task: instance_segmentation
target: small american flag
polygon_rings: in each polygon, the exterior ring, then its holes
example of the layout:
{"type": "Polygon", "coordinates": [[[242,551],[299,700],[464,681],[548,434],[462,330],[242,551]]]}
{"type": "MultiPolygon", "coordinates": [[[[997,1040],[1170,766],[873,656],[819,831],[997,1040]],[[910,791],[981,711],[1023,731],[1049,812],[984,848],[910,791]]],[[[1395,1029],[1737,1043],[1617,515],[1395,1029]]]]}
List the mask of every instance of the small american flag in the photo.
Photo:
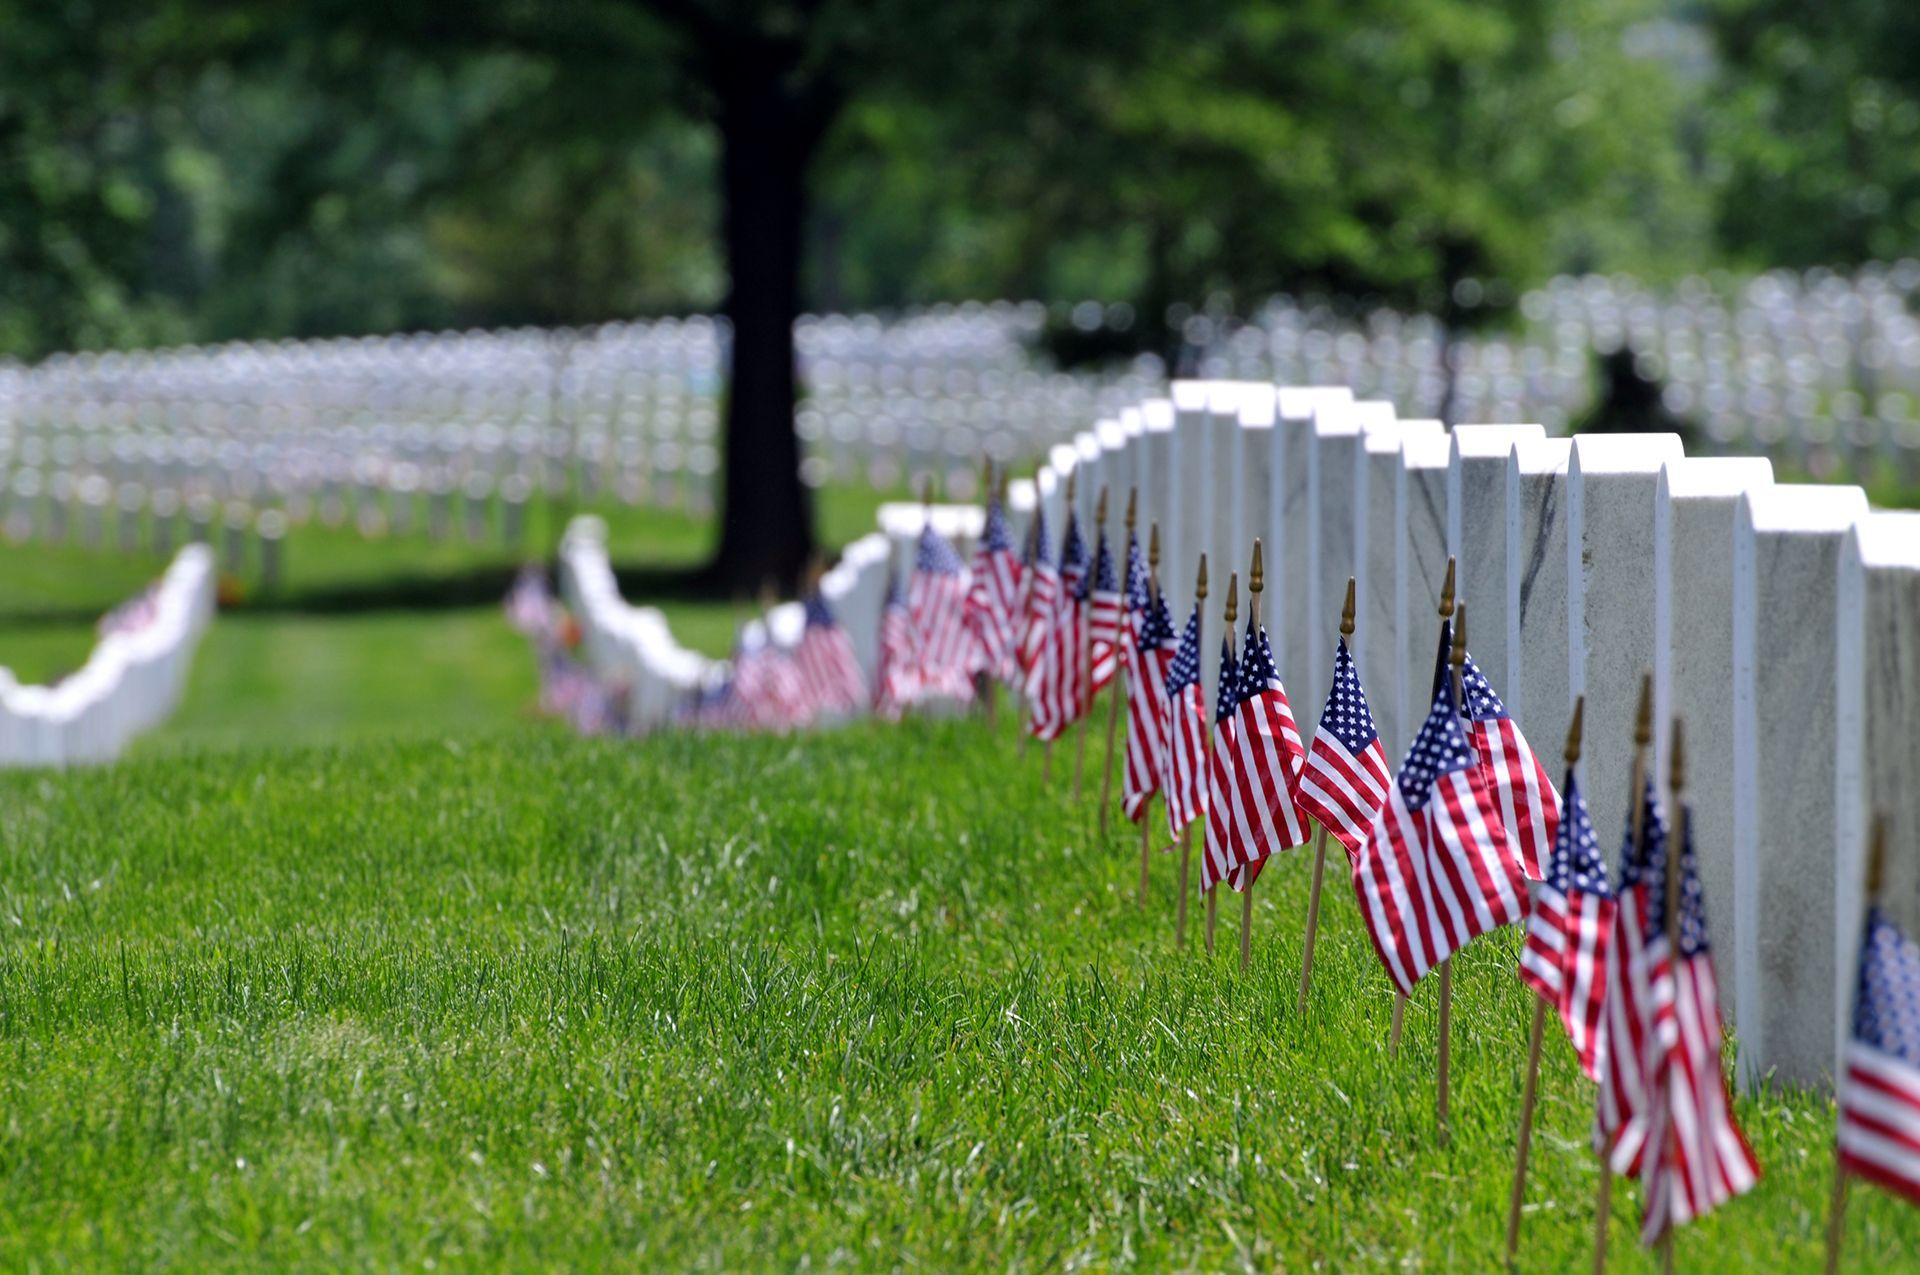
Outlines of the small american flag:
{"type": "Polygon", "coordinates": [[[798,672],[789,653],[771,641],[761,623],[755,622],[742,627],[737,639],[733,660],[733,684],[752,724],[761,729],[782,730],[803,724],[808,720],[808,699],[798,672]]]}
{"type": "Polygon", "coordinates": [[[1604,1046],[1603,1017],[1607,946],[1612,932],[1615,901],[1588,808],[1570,768],[1557,837],[1544,880],[1536,887],[1520,962],[1520,977],[1559,1013],[1584,1073],[1591,1079],[1600,1080],[1600,1061],[1604,1046]]]}
{"type": "Polygon", "coordinates": [[[1163,771],[1163,794],[1171,835],[1175,838],[1205,810],[1207,721],[1203,687],[1200,682],[1199,609],[1197,602],[1189,617],[1167,675],[1168,718],[1163,771]]]}
{"type": "Polygon", "coordinates": [[[1449,688],[1444,686],[1415,740],[1352,868],[1356,897],[1376,952],[1399,991],[1409,995],[1423,974],[1482,933],[1523,918],[1526,886],[1508,849],[1495,795],[1490,792],[1457,714],[1449,688]]]}
{"type": "Polygon", "coordinates": [[[1059,576],[1051,615],[1047,618],[1045,639],[1035,665],[1029,689],[1032,710],[1031,733],[1040,740],[1058,739],[1081,714],[1083,708],[1085,619],[1088,558],[1075,515],[1070,513],[1061,553],[1059,576]]]}
{"type": "Polygon", "coordinates": [[[969,670],[1006,680],[1013,676],[1016,637],[1015,613],[1019,600],[1021,567],[1014,549],[1002,504],[997,492],[989,502],[984,536],[975,553],[965,615],[971,640],[969,670]]]}
{"type": "Polygon", "coordinates": [[[518,571],[504,604],[507,620],[517,631],[530,636],[547,634],[555,624],[556,608],[543,567],[529,564],[518,571]]]}
{"type": "Polygon", "coordinates": [[[1230,858],[1235,866],[1229,882],[1238,890],[1253,882],[1268,857],[1307,842],[1310,836],[1308,820],[1298,798],[1304,751],[1286,693],[1279,677],[1266,630],[1250,620],[1244,637],[1233,708],[1230,858]]]}
{"type": "Polygon", "coordinates": [[[1168,716],[1166,676],[1178,642],[1163,600],[1153,595],[1149,573],[1136,540],[1130,540],[1128,558],[1127,621],[1122,635],[1128,706],[1122,799],[1125,816],[1136,823],[1144,817],[1153,795],[1161,786],[1161,757],[1168,716]]]}
{"type": "Polygon", "coordinates": [[[850,637],[837,621],[821,593],[816,589],[805,603],[805,628],[792,657],[811,714],[850,714],[858,711],[868,700],[867,690],[850,637]]]}
{"type": "Polygon", "coordinates": [[[1208,779],[1203,844],[1199,888],[1204,894],[1235,871],[1236,865],[1233,850],[1234,831],[1231,816],[1234,788],[1236,709],[1238,702],[1239,671],[1230,634],[1222,639],[1220,668],[1213,727],[1213,746],[1207,764],[1208,779]]]}
{"type": "Polygon", "coordinates": [[[1036,506],[1029,546],[1030,554],[1022,574],[1027,593],[1024,614],[1020,616],[1017,647],[1017,664],[1020,675],[1030,683],[1043,651],[1059,588],[1059,575],[1053,561],[1043,507],[1036,506]]]}
{"type": "Polygon", "coordinates": [[[1089,682],[1086,697],[1089,701],[1112,682],[1118,670],[1123,601],[1106,535],[1103,528],[1099,536],[1094,568],[1088,593],[1089,682]]]}
{"type": "Polygon", "coordinates": [[[1669,832],[1651,775],[1644,781],[1643,847],[1635,850],[1629,813],[1611,933],[1607,941],[1600,1081],[1593,1134],[1594,1152],[1608,1160],[1616,1174],[1638,1173],[1649,1120],[1647,1058],[1653,1002],[1646,959],[1649,880],[1663,888],[1669,832]]]}
{"type": "Polygon", "coordinates": [[[1920,1203],[1920,946],[1903,934],[1877,905],[1869,910],[1862,940],[1852,1033],[1845,1052],[1844,1078],[1839,1097],[1838,1155],[1842,1169],[1920,1203]]]}
{"type": "Polygon", "coordinates": [[[1543,866],[1554,846],[1560,814],[1560,797],[1517,725],[1469,654],[1463,667],[1462,686],[1470,727],[1470,739],[1491,787],[1497,795],[1510,846],[1529,880],[1542,879],[1543,866]]]}
{"type": "Polygon", "coordinates": [[[934,530],[930,518],[919,536],[915,566],[909,585],[908,608],[920,662],[919,693],[969,701],[974,690],[969,671],[969,637],[965,616],[969,585],[966,567],[951,544],[934,530]]]}
{"type": "Polygon", "coordinates": [[[919,699],[918,660],[908,610],[900,596],[896,579],[890,566],[888,576],[888,590],[881,614],[876,677],[874,710],[876,715],[886,720],[898,720],[904,709],[919,699]]]}
{"type": "Polygon", "coordinates": [[[1735,1118],[1722,1065],[1722,1026],[1702,888],[1696,869],[1689,819],[1680,852],[1678,958],[1668,943],[1665,874],[1649,883],[1647,962],[1654,1009],[1649,1075],[1655,1096],[1642,1175],[1644,1198],[1642,1242],[1650,1248],[1669,1228],[1684,1225],[1753,1188],[1759,1177],[1759,1166],[1735,1118]]]}
{"type": "Polygon", "coordinates": [[[1386,800],[1390,782],[1389,765],[1353,661],[1343,635],[1336,650],[1333,680],[1314,739],[1305,760],[1300,783],[1300,802],[1310,816],[1345,847],[1350,861],[1358,855],[1376,816],[1386,800]]]}

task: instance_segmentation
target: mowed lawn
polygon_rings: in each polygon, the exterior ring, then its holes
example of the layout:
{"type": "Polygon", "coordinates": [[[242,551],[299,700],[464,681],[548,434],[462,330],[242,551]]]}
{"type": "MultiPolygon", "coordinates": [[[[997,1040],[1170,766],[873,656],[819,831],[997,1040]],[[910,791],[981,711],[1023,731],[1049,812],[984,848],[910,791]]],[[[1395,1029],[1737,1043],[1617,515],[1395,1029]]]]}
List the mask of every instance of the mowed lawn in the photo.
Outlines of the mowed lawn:
{"type": "MultiPolygon", "coordinates": [[[[667,736],[633,742],[573,740],[552,729],[343,747],[149,756],[101,770],[0,776],[0,1267],[45,1269],[686,1268],[1492,1270],[1498,1262],[1530,1002],[1513,974],[1517,934],[1482,941],[1456,962],[1454,1140],[1435,1143],[1433,989],[1414,999],[1400,1056],[1385,1050],[1392,996],[1358,925],[1335,847],[1311,1010],[1293,1011],[1309,861],[1297,855],[1260,879],[1253,970],[1234,968],[1237,899],[1222,909],[1219,957],[1172,947],[1173,858],[1156,856],[1150,908],[1136,909],[1137,842],[1127,828],[1100,839],[1090,810],[1039,784],[1038,757],[970,720],[788,739],[667,736]]],[[[1738,1105],[1766,1173],[1758,1191],[1680,1237],[1680,1269],[1816,1270],[1828,1188],[1832,1111],[1823,1097],[1777,1096],[1738,1105]]],[[[1595,1173],[1585,1146],[1592,1094],[1557,1038],[1548,1053],[1522,1268],[1564,1272],[1588,1261],[1595,1173]]],[[[1920,1246],[1920,1213],[1860,1189],[1848,1225],[1853,1269],[1898,1269],[1920,1246]]],[[[1614,1270],[1652,1269],[1634,1246],[1634,1190],[1615,1191],[1614,1270]]]]}

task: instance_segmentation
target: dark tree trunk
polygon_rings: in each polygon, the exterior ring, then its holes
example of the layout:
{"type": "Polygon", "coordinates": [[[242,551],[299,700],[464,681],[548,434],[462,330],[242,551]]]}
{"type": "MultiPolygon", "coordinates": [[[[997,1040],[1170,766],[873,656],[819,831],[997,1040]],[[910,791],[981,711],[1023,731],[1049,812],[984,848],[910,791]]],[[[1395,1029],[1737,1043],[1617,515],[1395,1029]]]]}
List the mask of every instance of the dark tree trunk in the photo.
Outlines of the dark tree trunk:
{"type": "Polygon", "coordinates": [[[784,591],[798,585],[813,549],[812,502],[799,474],[800,452],[794,426],[797,387],[792,331],[800,310],[800,269],[807,204],[806,180],[813,156],[839,102],[831,89],[797,71],[798,53],[782,42],[750,40],[733,45],[714,78],[722,149],[723,234],[730,278],[725,312],[732,326],[732,366],[726,420],[720,544],[708,571],[713,584],[737,595],[756,592],[770,581],[784,591]]]}

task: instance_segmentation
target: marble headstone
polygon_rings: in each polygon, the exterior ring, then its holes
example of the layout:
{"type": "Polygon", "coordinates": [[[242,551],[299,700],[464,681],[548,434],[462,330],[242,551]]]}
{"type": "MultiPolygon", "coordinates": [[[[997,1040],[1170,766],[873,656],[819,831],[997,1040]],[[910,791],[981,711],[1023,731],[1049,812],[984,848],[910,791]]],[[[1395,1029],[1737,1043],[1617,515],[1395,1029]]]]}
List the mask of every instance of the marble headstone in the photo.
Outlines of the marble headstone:
{"type": "MultiPolygon", "coordinates": [[[[1448,479],[1448,545],[1457,562],[1457,596],[1470,604],[1470,630],[1475,660],[1498,694],[1505,698],[1514,680],[1506,645],[1515,601],[1510,593],[1506,559],[1509,537],[1507,510],[1508,464],[1515,444],[1544,440],[1544,428],[1536,424],[1496,425],[1457,425],[1451,433],[1452,446],[1448,479]]],[[[1533,723],[1522,722],[1523,732],[1533,723]]]]}
{"type": "Polygon", "coordinates": [[[1566,652],[1567,614],[1566,482],[1572,443],[1563,437],[1518,441],[1510,453],[1507,470],[1507,593],[1509,604],[1506,649],[1508,684],[1500,691],[1510,712],[1528,734],[1528,742],[1557,786],[1565,775],[1564,730],[1555,727],[1556,720],[1567,720],[1571,709],[1566,652]]]}
{"type": "Polygon", "coordinates": [[[1356,526],[1361,512],[1354,507],[1355,473],[1364,460],[1364,436],[1373,429],[1389,426],[1395,420],[1393,405],[1375,400],[1317,409],[1308,451],[1309,479],[1309,561],[1315,565],[1307,576],[1304,606],[1307,614],[1306,661],[1307,670],[1330,670],[1346,582],[1358,567],[1356,526]]]}
{"type": "Polygon", "coordinates": [[[1395,624],[1398,652],[1392,688],[1365,686],[1373,705],[1392,700],[1399,710],[1384,720],[1376,706],[1376,720],[1391,766],[1398,767],[1432,700],[1434,662],[1439,630],[1438,608],[1446,569],[1446,490],[1450,457],[1450,438],[1418,435],[1403,442],[1395,499],[1400,542],[1395,558],[1398,597],[1395,624]],[[1383,720],[1393,722],[1392,734],[1382,724],[1383,720]]]}
{"type": "MultiPolygon", "coordinates": [[[[1400,482],[1403,450],[1409,446],[1444,446],[1448,434],[1438,420],[1401,420],[1375,427],[1362,438],[1363,450],[1355,471],[1356,543],[1356,627],[1349,646],[1382,739],[1398,741],[1400,732],[1400,618],[1404,593],[1400,585],[1399,565],[1403,544],[1400,482]]],[[[1309,686],[1320,697],[1331,684],[1331,656],[1326,667],[1309,686]]],[[[1332,611],[1329,641],[1336,641],[1342,595],[1330,599],[1332,611]]]]}
{"type": "Polygon", "coordinates": [[[1267,555],[1268,588],[1274,596],[1291,600],[1285,608],[1277,608],[1276,624],[1269,627],[1281,675],[1287,685],[1310,684],[1326,674],[1326,670],[1310,666],[1309,616],[1304,605],[1313,563],[1310,553],[1309,453],[1316,410],[1353,403],[1351,392],[1343,387],[1281,387],[1277,391],[1277,415],[1272,441],[1270,480],[1271,553],[1267,555]]]}

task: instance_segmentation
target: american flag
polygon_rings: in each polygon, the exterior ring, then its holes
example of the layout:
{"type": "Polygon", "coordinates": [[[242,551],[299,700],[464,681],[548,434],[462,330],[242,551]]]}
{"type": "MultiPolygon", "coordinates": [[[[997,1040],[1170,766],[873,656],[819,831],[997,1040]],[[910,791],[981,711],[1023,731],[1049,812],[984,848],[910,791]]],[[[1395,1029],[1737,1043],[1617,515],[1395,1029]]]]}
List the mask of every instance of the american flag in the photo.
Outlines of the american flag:
{"type": "Polygon", "coordinates": [[[896,578],[889,566],[888,590],[881,614],[875,687],[874,712],[885,720],[898,720],[904,709],[919,699],[918,660],[908,609],[901,599],[896,578]]]}
{"type": "Polygon", "coordinates": [[[742,627],[737,639],[733,660],[733,692],[739,697],[752,724],[762,729],[781,730],[804,724],[809,720],[809,702],[798,671],[789,652],[772,642],[762,623],[754,622],[742,627]]]}
{"type": "Polygon", "coordinates": [[[1839,1093],[1838,1153],[1841,1168],[1920,1203],[1920,946],[1903,934],[1877,905],[1869,910],[1863,934],[1852,1033],[1845,1052],[1844,1080],[1839,1093]]]}
{"type": "Polygon", "coordinates": [[[1084,711],[1084,658],[1088,557],[1076,518],[1070,511],[1061,553],[1059,577],[1052,613],[1047,619],[1045,639],[1028,688],[1033,712],[1031,733],[1041,740],[1056,740],[1084,711]]]}
{"type": "Polygon", "coordinates": [[[919,659],[919,693],[968,701],[973,697],[973,687],[969,670],[969,635],[966,625],[966,600],[969,590],[966,567],[951,544],[933,529],[930,518],[920,533],[914,570],[909,583],[908,608],[919,659]]]}
{"type": "Polygon", "coordinates": [[[1237,865],[1233,854],[1234,828],[1231,818],[1236,757],[1234,738],[1237,727],[1235,712],[1238,701],[1239,670],[1229,633],[1222,641],[1211,755],[1207,762],[1208,783],[1199,888],[1205,894],[1235,871],[1237,865]]]}
{"type": "Polygon", "coordinates": [[[1128,558],[1127,623],[1122,635],[1128,704],[1122,810],[1135,823],[1144,818],[1153,794],[1161,788],[1161,760],[1168,717],[1167,675],[1178,642],[1163,599],[1155,595],[1137,540],[1130,540],[1128,558]]]}
{"type": "Polygon", "coordinates": [[[1722,1063],[1722,1025],[1701,883],[1697,874],[1689,818],[1680,851],[1677,960],[1668,942],[1666,882],[1660,877],[1649,882],[1646,959],[1654,1009],[1649,1075],[1655,1096],[1642,1177],[1644,1198],[1642,1242],[1651,1247],[1669,1228],[1684,1225],[1753,1188],[1759,1177],[1759,1167],[1734,1115],[1722,1063]]]}
{"type": "Polygon", "coordinates": [[[1118,669],[1123,601],[1106,535],[1103,528],[1099,535],[1094,568],[1090,584],[1087,615],[1089,655],[1089,681],[1086,697],[1089,701],[1112,682],[1118,669]]]}
{"type": "Polygon", "coordinates": [[[1175,838],[1205,810],[1206,781],[1206,712],[1203,687],[1200,682],[1199,605],[1195,603],[1167,673],[1168,722],[1162,773],[1163,794],[1171,835],[1175,838]]]}
{"type": "Polygon", "coordinates": [[[1520,965],[1520,977],[1559,1013],[1585,1075],[1599,1081],[1604,1039],[1602,1020],[1608,941],[1612,932],[1615,901],[1597,836],[1574,774],[1569,768],[1561,821],[1545,879],[1535,888],[1520,965]]]}
{"type": "Polygon", "coordinates": [[[1605,968],[1600,1082],[1593,1135],[1595,1153],[1607,1159],[1615,1173],[1638,1173],[1647,1131],[1649,1087],[1646,1066],[1653,1002],[1646,959],[1649,881],[1663,889],[1669,830],[1650,775],[1644,779],[1643,848],[1635,850],[1630,811],[1605,968]]]}
{"type": "Polygon", "coordinates": [[[1486,678],[1468,654],[1463,670],[1462,685],[1470,727],[1470,739],[1491,787],[1496,793],[1510,846],[1529,880],[1539,880],[1555,842],[1562,803],[1543,767],[1486,678]]]}
{"type": "Polygon", "coordinates": [[[517,574],[504,602],[505,615],[510,625],[521,633],[531,636],[548,633],[554,622],[556,608],[548,586],[544,569],[536,565],[524,566],[517,574]]]}
{"type": "Polygon", "coordinates": [[[837,622],[823,595],[816,589],[805,603],[805,629],[791,656],[810,714],[850,714],[858,711],[868,700],[867,689],[849,634],[837,622]]]}
{"type": "Polygon", "coordinates": [[[1344,635],[1337,646],[1332,684],[1315,737],[1305,759],[1300,782],[1300,803],[1311,817],[1345,847],[1350,861],[1359,854],[1373,821],[1386,799],[1390,783],[1389,765],[1344,635]]]}
{"type": "Polygon", "coordinates": [[[1507,845],[1495,795],[1490,792],[1456,712],[1449,688],[1444,686],[1415,740],[1352,868],[1357,900],[1376,952],[1397,988],[1407,995],[1426,972],[1482,933],[1523,918],[1527,888],[1507,845]]]}
{"type": "Polygon", "coordinates": [[[1013,544],[1000,498],[996,493],[989,502],[984,535],[974,557],[965,616],[971,640],[969,670],[1006,680],[1013,676],[1016,635],[1014,610],[1018,607],[1021,569],[1013,544]]]}
{"type": "Polygon", "coordinates": [[[1054,564],[1043,507],[1036,506],[1029,541],[1029,556],[1024,569],[1025,601],[1024,612],[1019,619],[1016,653],[1019,675],[1030,685],[1043,651],[1059,588],[1059,574],[1054,564]]]}
{"type": "Polygon", "coordinates": [[[1252,882],[1269,856],[1306,843],[1310,836],[1308,818],[1299,801],[1300,778],[1304,763],[1304,751],[1289,702],[1275,666],[1266,630],[1250,620],[1245,634],[1236,683],[1233,717],[1230,807],[1230,855],[1235,869],[1229,883],[1239,890],[1252,882]]]}

